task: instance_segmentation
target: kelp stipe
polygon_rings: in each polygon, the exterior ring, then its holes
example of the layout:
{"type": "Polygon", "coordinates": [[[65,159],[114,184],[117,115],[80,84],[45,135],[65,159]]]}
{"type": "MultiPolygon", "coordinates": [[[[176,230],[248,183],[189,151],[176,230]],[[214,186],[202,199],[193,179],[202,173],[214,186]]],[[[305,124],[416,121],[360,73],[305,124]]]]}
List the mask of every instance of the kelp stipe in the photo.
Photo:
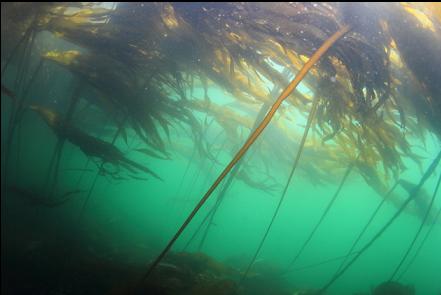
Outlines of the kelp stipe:
{"type": "Polygon", "coordinates": [[[231,161],[215,181],[184,222],[172,238],[164,249],[151,265],[142,280],[146,280],[158,264],[167,253],[181,234],[213,192],[220,183],[251,146],[269,123],[284,100],[291,94],[313,66],[333,44],[348,32],[350,28],[349,26],[345,26],[335,33],[328,39],[324,43],[311,57],[305,64],[293,80],[280,95],[263,120],[253,133],[248,139],[231,161]]]}

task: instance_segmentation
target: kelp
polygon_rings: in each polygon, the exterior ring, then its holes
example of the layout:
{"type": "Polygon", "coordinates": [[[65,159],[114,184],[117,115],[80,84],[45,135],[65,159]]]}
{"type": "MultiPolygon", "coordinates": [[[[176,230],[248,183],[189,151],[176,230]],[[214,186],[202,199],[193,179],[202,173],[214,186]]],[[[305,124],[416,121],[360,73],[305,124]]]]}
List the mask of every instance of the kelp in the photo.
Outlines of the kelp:
{"type": "MultiPolygon", "coordinates": [[[[411,201],[417,197],[419,191],[424,184],[427,180],[434,172],[438,165],[441,159],[441,149],[435,158],[430,165],[426,170],[421,178],[419,182],[415,187],[409,194],[406,200],[402,204],[399,209],[387,222],[381,229],[377,231],[373,237],[364,245],[354,257],[331,278],[329,282],[325,284],[321,291],[322,292],[326,291],[337,279],[341,277],[356,260],[368,249],[372,246],[372,245],[387,229],[397,218],[403,211],[411,201]]],[[[436,191],[438,188],[439,183],[438,182],[435,192],[434,196],[436,195],[436,191]]],[[[424,219],[422,223],[424,223],[424,219]]],[[[418,230],[417,236],[419,232],[418,230]]]]}
{"type": "MultiPolygon", "coordinates": [[[[41,32],[46,31],[72,45],[72,50],[56,51],[41,50],[38,55],[63,67],[85,88],[80,98],[95,106],[93,110],[107,115],[127,144],[127,128],[146,144],[137,151],[151,157],[166,159],[172,154],[174,136],[189,132],[200,155],[216,164],[221,163],[213,153],[218,147],[208,143],[198,116],[201,112],[212,118],[228,139],[219,148],[233,153],[252,130],[252,123],[244,113],[254,114],[261,105],[270,105],[274,96],[269,89],[274,86],[284,89],[327,38],[345,24],[352,29],[321,58],[296,90],[285,94],[285,103],[279,109],[271,126],[274,130],[265,141],[256,146],[256,154],[263,162],[251,173],[245,167],[237,177],[251,186],[273,192],[277,185],[268,177],[268,183],[261,178],[278,172],[280,163],[286,165],[294,149],[304,149],[305,162],[298,165],[302,176],[315,183],[336,182],[335,176],[350,163],[373,189],[400,208],[401,202],[386,192],[406,168],[403,159],[409,158],[419,165],[422,157],[414,152],[410,142],[416,136],[424,143],[426,130],[441,136],[440,68],[432,65],[440,65],[440,16],[423,4],[306,3],[118,3],[111,9],[92,3],[2,3],[2,72],[9,71],[17,75],[13,84],[2,80],[2,92],[10,96],[8,89],[29,89],[33,76],[29,69],[30,53],[36,51],[32,41],[41,32]],[[300,136],[293,127],[316,108],[316,114],[310,124],[310,138],[299,146],[300,136]],[[225,91],[236,104],[222,106],[209,90],[213,86],[225,91]]],[[[45,113],[47,123],[59,137],[65,137],[88,154],[130,169],[139,170],[155,175],[153,171],[126,158],[114,145],[62,121],[52,110],[45,113]]],[[[50,62],[43,62],[43,70],[51,69],[50,62]]],[[[19,105],[13,100],[13,114],[19,105]]]]}
{"type": "MultiPolygon", "coordinates": [[[[288,79],[272,65],[276,65],[296,71],[316,47],[342,22],[353,23],[354,29],[319,64],[305,84],[314,86],[321,97],[317,117],[317,127],[325,142],[335,140],[339,146],[350,145],[353,150],[362,145],[370,145],[370,152],[362,152],[361,160],[370,166],[377,166],[381,160],[386,178],[391,171],[395,178],[404,167],[400,160],[402,156],[412,156],[407,139],[403,138],[401,129],[410,113],[429,125],[436,125],[438,83],[434,82],[438,76],[436,68],[427,66],[426,56],[437,57],[438,38],[434,37],[440,28],[436,16],[428,15],[423,26],[417,26],[422,20],[414,16],[420,7],[397,4],[379,7],[370,4],[278,3],[274,5],[249,3],[142,3],[120,4],[112,9],[106,9],[90,3],[49,3],[43,5],[16,3],[1,5],[7,13],[3,19],[5,44],[20,43],[7,40],[23,38],[30,29],[36,32],[47,30],[59,37],[85,49],[84,53],[74,55],[69,63],[60,59],[60,54],[47,53],[45,57],[56,61],[100,91],[102,96],[98,101],[105,102],[101,107],[112,113],[119,112],[128,113],[132,128],[148,144],[164,153],[165,147],[158,128],[168,135],[173,120],[185,122],[195,133],[195,140],[200,142],[200,129],[189,108],[187,90],[192,91],[198,81],[206,88],[212,82],[228,91],[237,99],[247,103],[259,103],[267,101],[265,80],[284,87],[288,79]],[[402,99],[406,91],[395,91],[396,87],[403,87],[403,80],[416,79],[428,95],[417,101],[411,97],[402,99]],[[413,59],[415,46],[421,46],[426,52],[413,59]],[[406,73],[404,65],[396,62],[397,54],[409,65],[410,71],[406,73]],[[401,122],[394,118],[393,110],[400,114],[401,122]],[[411,29],[412,38],[407,38],[407,29],[411,29]],[[390,119],[384,117],[384,113],[390,114],[390,119]],[[370,15],[361,12],[369,9],[370,15]],[[401,67],[398,74],[397,65],[401,67]]],[[[311,99],[298,92],[287,100],[296,108],[304,112],[311,99]]],[[[407,132],[415,132],[416,127],[408,126],[407,132]]]]}
{"type": "MultiPolygon", "coordinates": [[[[199,210],[208,199],[216,188],[244,155],[270,122],[277,110],[285,99],[286,99],[302,80],[303,78],[313,66],[327,50],[349,30],[349,26],[344,26],[325,41],[324,43],[304,66],[299,73],[282,92],[271,108],[246,141],[233,158],[220,174],[207,191],[172,238],[163,250],[151,265],[143,279],[147,279],[157,265],[171,248],[174,243],[191,221],[199,210]]],[[[315,113],[318,100],[317,99],[311,111],[307,128],[305,130],[299,152],[297,154],[289,179],[290,180],[298,162],[308,131],[315,113]]],[[[279,202],[278,207],[271,221],[273,221],[283,200],[283,196],[279,202]]],[[[260,248],[268,233],[268,229],[259,247],[260,248]]],[[[250,265],[253,263],[257,255],[256,253],[250,265]]],[[[286,186],[282,196],[286,193],[286,186]]],[[[249,266],[246,272],[248,272],[250,267],[249,266]]],[[[269,227],[271,227],[272,222],[271,222],[269,227]]]]}
{"type": "MultiPolygon", "coordinates": [[[[88,3],[53,3],[41,6],[28,16],[12,12],[22,10],[25,4],[1,4],[11,12],[3,21],[9,26],[21,22],[38,31],[46,30],[84,49],[67,64],[61,60],[62,53],[46,53],[45,58],[55,60],[99,91],[100,97],[93,98],[99,107],[111,116],[117,126],[121,117],[128,115],[131,128],[148,145],[166,155],[166,147],[163,138],[169,136],[171,126],[183,123],[191,128],[200,153],[209,155],[202,142],[200,125],[193,115],[194,106],[202,103],[192,98],[193,88],[202,86],[205,90],[204,101],[210,100],[206,88],[213,83],[229,92],[235,99],[251,105],[268,101],[267,81],[283,88],[289,80],[276,67],[286,68],[296,72],[312,52],[342,23],[351,23],[355,29],[335,46],[305,81],[305,85],[316,90],[320,98],[314,130],[318,133],[329,148],[336,144],[338,148],[356,150],[361,146],[369,146],[369,151],[361,151],[360,159],[386,177],[382,182],[387,186],[390,174],[396,179],[404,167],[400,158],[407,155],[419,162],[418,157],[412,154],[408,141],[403,135],[403,125],[409,133],[417,132],[418,127],[405,123],[412,114],[436,131],[436,104],[436,73],[425,73],[424,59],[414,60],[411,55],[416,44],[423,44],[428,57],[436,50],[437,38],[431,38],[440,29],[436,16],[428,16],[432,24],[411,31],[412,37],[425,39],[409,43],[403,36],[406,28],[417,28],[420,20],[412,14],[421,7],[397,4],[380,8],[370,4],[318,3],[277,3],[273,5],[262,3],[121,3],[111,9],[88,3]],[[412,97],[406,98],[401,90],[409,79],[426,88],[428,96],[421,103],[412,97]],[[411,70],[406,72],[405,63],[397,64],[397,56],[402,57],[411,70]],[[361,13],[368,9],[372,14],[361,13]]],[[[287,101],[300,112],[307,112],[312,98],[297,90],[287,101]]],[[[225,126],[233,137],[232,127],[225,126]]],[[[233,109],[231,117],[238,118],[233,109]]]]}
{"type": "Polygon", "coordinates": [[[89,135],[81,131],[71,124],[65,122],[57,112],[40,106],[30,106],[30,108],[38,113],[45,121],[58,137],[67,139],[71,143],[76,146],[79,147],[84,154],[90,157],[98,157],[105,163],[106,161],[115,165],[120,165],[129,170],[137,170],[151,175],[158,179],[162,180],[157,174],[148,168],[125,157],[121,151],[113,145],[102,140],[89,135]]]}
{"type": "MultiPolygon", "coordinates": [[[[433,208],[436,197],[441,181],[441,174],[438,178],[438,180],[429,205],[425,211],[426,211],[421,221],[420,226],[415,234],[414,238],[413,239],[399,263],[396,267],[389,280],[390,281],[394,280],[396,277],[398,272],[415,244],[423,228],[431,213],[431,209],[433,208]]],[[[414,190],[419,190],[415,186],[414,190]]]]}
{"type": "Polygon", "coordinates": [[[77,51],[70,51],[66,52],[47,52],[43,57],[52,60],[65,67],[80,77],[84,81],[101,91],[102,99],[98,100],[98,105],[102,108],[106,109],[117,118],[123,116],[128,116],[130,122],[133,129],[138,135],[142,139],[149,145],[165,153],[164,143],[158,130],[159,125],[168,135],[169,131],[170,120],[180,120],[193,126],[193,130],[199,132],[199,128],[198,124],[190,112],[184,109],[182,104],[176,103],[160,89],[152,84],[137,80],[135,74],[119,62],[110,60],[103,56],[93,56],[90,54],[81,54],[77,51]],[[172,119],[165,119],[166,116],[172,119]],[[143,84],[142,88],[139,83],[143,84]]]}

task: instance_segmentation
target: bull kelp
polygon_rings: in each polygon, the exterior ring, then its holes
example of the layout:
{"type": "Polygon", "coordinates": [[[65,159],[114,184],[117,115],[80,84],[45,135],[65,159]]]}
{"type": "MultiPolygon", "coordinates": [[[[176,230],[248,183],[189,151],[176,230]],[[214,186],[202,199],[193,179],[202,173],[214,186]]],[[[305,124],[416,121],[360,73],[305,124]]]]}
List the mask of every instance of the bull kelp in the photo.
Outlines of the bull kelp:
{"type": "Polygon", "coordinates": [[[2,54],[2,291],[6,294],[346,294],[403,295],[440,293],[441,200],[437,196],[441,178],[441,6],[437,3],[179,3],[98,3],[88,2],[42,3],[2,2],[2,54]]]}

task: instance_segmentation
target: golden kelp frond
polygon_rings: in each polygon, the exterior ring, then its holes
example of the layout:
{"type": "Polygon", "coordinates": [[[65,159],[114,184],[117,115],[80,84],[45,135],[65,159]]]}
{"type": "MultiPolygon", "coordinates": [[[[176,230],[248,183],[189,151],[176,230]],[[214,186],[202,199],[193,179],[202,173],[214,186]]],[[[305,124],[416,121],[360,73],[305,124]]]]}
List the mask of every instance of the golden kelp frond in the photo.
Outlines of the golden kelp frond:
{"type": "MultiPolygon", "coordinates": [[[[421,11],[417,5],[411,3],[407,3],[401,2],[403,3],[400,3],[408,13],[414,17],[422,27],[424,29],[428,29],[432,31],[433,32],[435,32],[435,28],[434,23],[433,23],[428,15],[422,11],[421,11]]],[[[436,8],[436,4],[435,7],[433,8],[436,8]]]]}
{"type": "Polygon", "coordinates": [[[55,51],[50,51],[43,54],[42,57],[49,60],[53,61],[59,64],[64,66],[68,66],[71,65],[80,54],[80,52],[75,50],[70,50],[68,51],[63,52],[55,51]]]}
{"type": "MultiPolygon", "coordinates": [[[[291,74],[295,74],[326,39],[343,25],[351,25],[352,29],[328,51],[303,81],[301,87],[289,97],[280,118],[288,120],[293,109],[301,116],[309,113],[314,95],[319,99],[316,119],[311,127],[316,135],[320,135],[323,146],[333,151],[324,154],[334,161],[360,156],[358,161],[366,179],[395,177],[404,169],[403,156],[419,160],[412,152],[407,135],[425,136],[415,122],[441,136],[440,67],[429,66],[441,64],[440,20],[438,10],[432,10],[431,4],[309,3],[119,3],[111,9],[92,3],[39,4],[1,4],[8,12],[2,20],[2,39],[4,24],[15,29],[7,33],[7,38],[19,40],[30,27],[37,31],[46,30],[75,45],[75,51],[49,52],[43,57],[59,63],[86,84],[96,89],[105,102],[99,107],[117,117],[118,122],[124,117],[137,135],[150,146],[165,153],[164,137],[170,136],[170,126],[183,123],[192,130],[194,139],[201,146],[201,127],[194,111],[212,115],[235,145],[242,139],[238,128],[251,129],[253,122],[234,109],[220,105],[209,98],[208,87],[214,85],[229,93],[234,100],[255,107],[272,102],[271,89],[284,89],[289,82],[291,74]],[[193,99],[195,90],[202,85],[204,96],[193,99]],[[374,176],[373,170],[382,171],[374,176]]],[[[289,128],[278,126],[290,140],[298,139],[289,123],[289,128]]],[[[310,171],[323,169],[316,163],[311,162],[310,171]]],[[[268,153],[269,149],[262,144],[262,150],[268,153]]]]}

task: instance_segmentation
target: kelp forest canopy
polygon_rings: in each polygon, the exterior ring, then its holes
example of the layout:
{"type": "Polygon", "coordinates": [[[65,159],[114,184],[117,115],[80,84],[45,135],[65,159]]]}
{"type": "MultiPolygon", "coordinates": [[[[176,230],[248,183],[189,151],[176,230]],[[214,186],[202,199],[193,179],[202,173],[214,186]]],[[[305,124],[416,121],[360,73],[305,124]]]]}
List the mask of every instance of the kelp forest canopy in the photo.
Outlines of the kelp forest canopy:
{"type": "Polygon", "coordinates": [[[143,171],[157,178],[166,177],[129,159],[114,144],[116,136],[127,140],[128,131],[144,143],[140,151],[150,157],[169,159],[172,139],[178,132],[189,136],[200,155],[216,162],[216,149],[230,150],[233,155],[256,125],[248,113],[265,113],[280,93],[322,43],[345,24],[352,29],[331,47],[304,79],[301,86],[291,94],[278,112],[272,126],[277,138],[261,142],[254,147],[263,163],[261,169],[266,181],[244,169],[236,176],[249,185],[272,192],[278,183],[270,177],[274,162],[292,162],[292,150],[297,148],[300,136],[293,126],[305,121],[315,97],[319,101],[307,143],[301,167],[304,176],[315,182],[335,181],[328,171],[338,169],[343,170],[352,162],[366,182],[382,196],[405,168],[403,158],[409,158],[419,164],[421,157],[412,150],[411,140],[420,139],[423,145],[428,132],[441,139],[441,8],[438,4],[410,3],[179,3],[114,3],[110,5],[83,2],[73,3],[2,3],[2,74],[14,71],[13,79],[2,80],[2,92],[9,96],[12,109],[8,136],[11,141],[14,123],[26,109],[38,113],[57,136],[79,147],[86,155],[132,170],[143,171]],[[44,97],[35,97],[29,89],[38,77],[55,67],[72,75],[73,86],[72,95],[58,98],[57,107],[40,103],[44,97]],[[229,141],[221,147],[214,147],[206,141],[207,130],[214,124],[219,126],[229,141]],[[99,119],[114,129],[114,138],[101,138],[88,126],[99,119]],[[49,44],[41,45],[36,41],[39,35],[49,33],[52,38],[64,40],[64,46],[55,49],[49,44]],[[214,86],[223,90],[233,99],[230,103],[224,104],[211,95],[207,88],[214,86]],[[286,144],[275,144],[283,139],[286,144]]]}

